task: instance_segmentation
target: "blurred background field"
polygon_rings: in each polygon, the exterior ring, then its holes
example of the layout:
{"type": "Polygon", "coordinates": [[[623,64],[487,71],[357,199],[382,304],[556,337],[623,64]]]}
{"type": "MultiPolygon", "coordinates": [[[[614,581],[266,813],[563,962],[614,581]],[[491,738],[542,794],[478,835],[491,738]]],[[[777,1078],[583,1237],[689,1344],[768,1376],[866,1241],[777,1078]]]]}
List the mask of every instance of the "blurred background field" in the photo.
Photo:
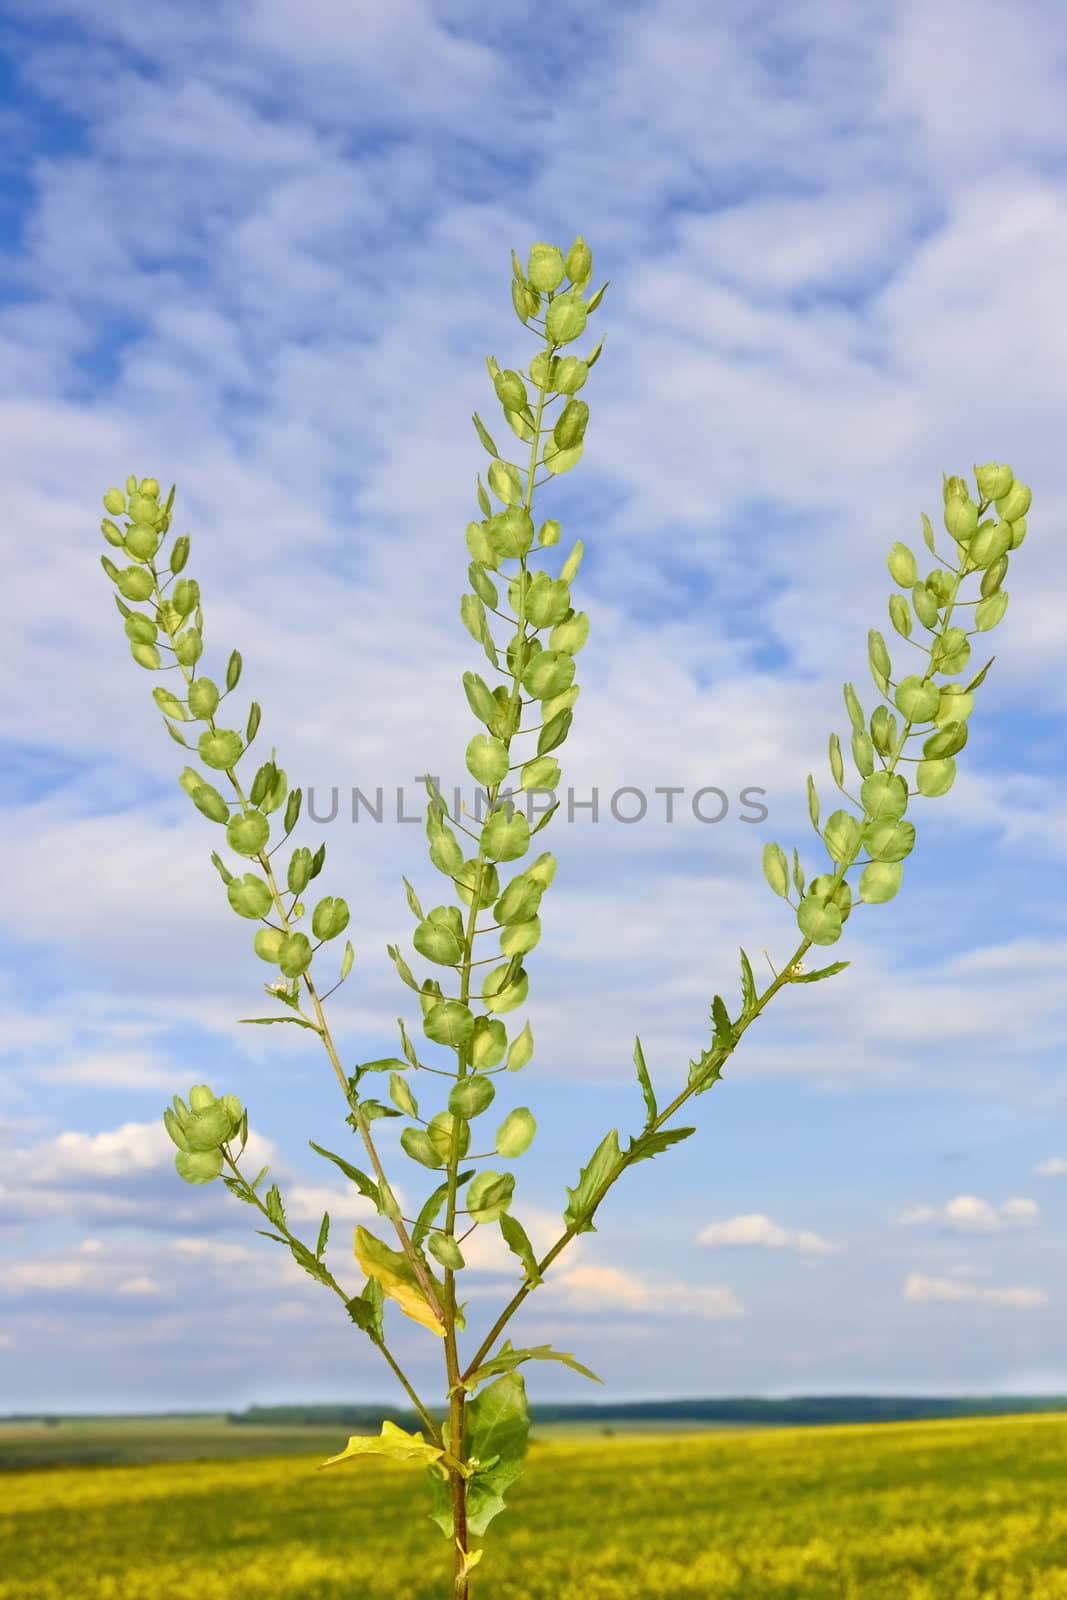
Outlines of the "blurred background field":
{"type": "MultiPolygon", "coordinates": [[[[489,1531],[478,1600],[698,1600],[875,1600],[1067,1600],[1067,1414],[816,1428],[604,1430],[546,1425],[534,1430],[526,1475],[508,1495],[510,1508],[489,1531]]],[[[446,1600],[447,1545],[426,1516],[426,1490],[419,1471],[396,1464],[361,1462],[319,1473],[315,1466],[343,1442],[343,1429],[237,1427],[219,1418],[4,1424],[0,1436],[9,1468],[0,1479],[0,1600],[233,1600],[347,1600],[356,1595],[392,1600],[446,1600]],[[46,1465],[62,1449],[82,1453],[80,1466],[46,1465]]]]}

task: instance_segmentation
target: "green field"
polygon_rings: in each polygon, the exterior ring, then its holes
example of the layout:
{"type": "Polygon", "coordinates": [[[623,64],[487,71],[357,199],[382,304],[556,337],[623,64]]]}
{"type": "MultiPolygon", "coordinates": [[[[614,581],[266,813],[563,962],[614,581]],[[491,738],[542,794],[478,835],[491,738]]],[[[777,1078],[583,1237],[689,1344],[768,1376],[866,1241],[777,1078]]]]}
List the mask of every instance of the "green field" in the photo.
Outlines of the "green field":
{"type": "MultiPolygon", "coordinates": [[[[897,1600],[1067,1600],[1067,1415],[757,1431],[589,1434],[542,1429],[532,1440],[527,1473],[508,1496],[511,1508],[490,1530],[474,1596],[486,1600],[897,1600]]],[[[82,1432],[83,1448],[132,1454],[187,1449],[190,1459],[130,1464],[12,1468],[0,1476],[0,1600],[448,1600],[448,1546],[426,1516],[425,1487],[418,1469],[364,1461],[317,1473],[315,1463],[344,1443],[335,1431],[230,1429],[242,1436],[244,1456],[219,1457],[221,1425],[205,1419],[167,1424],[87,1422],[0,1428],[0,1445],[8,1462],[22,1432],[23,1461],[41,1460],[50,1434],[82,1432]],[[279,1454],[283,1440],[301,1453],[279,1454]]]]}

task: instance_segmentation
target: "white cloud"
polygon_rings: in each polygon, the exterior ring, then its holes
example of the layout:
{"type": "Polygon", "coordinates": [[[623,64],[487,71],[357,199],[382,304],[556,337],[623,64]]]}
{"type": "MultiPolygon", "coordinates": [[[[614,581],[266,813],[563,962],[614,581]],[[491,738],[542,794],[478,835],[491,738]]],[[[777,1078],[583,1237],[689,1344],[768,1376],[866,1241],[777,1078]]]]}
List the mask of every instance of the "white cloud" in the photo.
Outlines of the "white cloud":
{"type": "Polygon", "coordinates": [[[728,1288],[721,1286],[694,1286],[679,1282],[657,1281],[644,1275],[613,1267],[588,1265],[560,1272],[552,1283],[546,1279],[546,1294],[577,1310],[608,1312],[615,1309],[669,1317],[687,1315],[713,1320],[742,1318],[748,1314],[743,1304],[728,1288]]]}
{"type": "Polygon", "coordinates": [[[701,1228],[695,1237],[698,1244],[713,1246],[755,1246],[774,1249],[789,1249],[805,1255],[825,1255],[837,1253],[842,1247],[814,1232],[786,1228],[762,1214],[754,1213],[735,1216],[722,1222],[710,1223],[701,1228]]]}
{"type": "Polygon", "coordinates": [[[1037,1175],[1048,1177],[1054,1177],[1067,1176],[1067,1159],[1059,1157],[1053,1157],[1040,1162],[1034,1169],[1037,1175]]]}
{"type": "Polygon", "coordinates": [[[931,1302],[974,1302],[1017,1309],[1035,1309],[1045,1306],[1049,1299],[1047,1292],[1041,1289],[1022,1287],[987,1288],[960,1281],[956,1278],[928,1276],[920,1273],[910,1273],[906,1279],[903,1298],[910,1303],[931,1302]]]}
{"type": "Polygon", "coordinates": [[[906,1226],[938,1224],[943,1230],[962,1233],[991,1234],[1009,1229],[1032,1226],[1040,1220],[1040,1209],[1034,1201],[1023,1197],[1012,1197],[998,1207],[979,1197],[967,1194],[955,1196],[939,1209],[926,1203],[914,1206],[897,1215],[897,1223],[906,1226]]]}

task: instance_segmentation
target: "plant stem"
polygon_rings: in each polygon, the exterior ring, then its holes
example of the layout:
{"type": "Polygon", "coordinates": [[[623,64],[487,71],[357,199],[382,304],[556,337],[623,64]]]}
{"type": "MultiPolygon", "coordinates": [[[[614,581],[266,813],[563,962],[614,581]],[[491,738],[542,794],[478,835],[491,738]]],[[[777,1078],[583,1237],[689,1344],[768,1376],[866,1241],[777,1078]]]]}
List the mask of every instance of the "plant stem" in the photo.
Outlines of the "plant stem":
{"type": "MultiPolygon", "coordinates": [[[[547,1269],[594,1214],[604,1197],[631,1161],[624,1155],[598,1189],[586,1213],[569,1226],[538,1264],[538,1275],[542,1277],[547,1269]]],[[[697,1091],[703,1078],[721,1066],[732,1052],[732,1047],[717,1046],[704,1052],[700,1062],[705,1071],[695,1073],[689,1085],[675,1097],[668,1107],[646,1126],[645,1132],[656,1131],[697,1091]]],[[[783,987],[793,981],[791,971],[812,946],[812,940],[805,938],[775,979],[757,1000],[753,1008],[733,1025],[734,1043],[760,1015],[771,998],[783,987]]],[[[525,1280],[496,1321],[462,1376],[464,1383],[489,1355],[495,1342],[535,1285],[525,1280]]],[[[871,818],[864,807],[864,818],[859,840],[851,853],[837,865],[828,894],[832,893],[854,862],[862,846],[862,834],[871,818]]],[[[910,720],[905,722],[893,753],[883,765],[883,771],[893,773],[913,726],[910,720]]],[[[947,630],[960,584],[969,570],[964,558],[956,577],[939,632],[947,630]]],[[[931,665],[922,681],[929,682],[934,675],[932,647],[931,665]]],[[[983,501],[978,508],[980,518],[989,502],[983,501]]]]}

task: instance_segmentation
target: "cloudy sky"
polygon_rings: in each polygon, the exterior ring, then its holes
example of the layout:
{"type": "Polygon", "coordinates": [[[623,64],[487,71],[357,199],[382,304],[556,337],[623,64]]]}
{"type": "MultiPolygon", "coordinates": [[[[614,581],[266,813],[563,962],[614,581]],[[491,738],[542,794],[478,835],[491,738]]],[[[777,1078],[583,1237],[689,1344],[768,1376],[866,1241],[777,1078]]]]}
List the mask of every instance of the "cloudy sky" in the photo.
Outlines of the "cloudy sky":
{"type": "MultiPolygon", "coordinates": [[[[509,250],[586,235],[606,297],[577,350],[607,339],[584,392],[592,414],[580,465],[536,493],[535,512],[563,524],[553,575],[577,536],[587,549],[573,595],[592,623],[563,780],[574,796],[538,839],[558,856],[525,1008],[537,1049],[524,1073],[498,1080],[497,1109],[529,1105],[540,1132],[519,1166],[517,1213],[542,1248],[556,1238],[565,1189],[608,1127],[636,1132],[644,1110],[630,1061],[636,1032],[664,1100],[708,1041],[712,992],[738,1007],[737,945],[779,963],[796,947],[794,916],[761,879],[760,850],[773,838],[822,871],[803,792],[810,770],[832,810],[826,736],[846,732],[843,679],[873,708],[865,634],[886,624],[887,548],[941,517],[941,475],[1003,460],[1034,490],[1028,529],[954,789],[910,808],[919,836],[897,900],[856,912],[834,954],[852,963],[837,979],[780,996],[695,1111],[696,1136],[627,1176],[512,1326],[516,1343],[550,1341],[594,1366],[608,1389],[551,1366],[530,1374],[533,1397],[1066,1390],[1067,1138],[1063,601],[1067,35],[1054,0],[589,5],[250,0],[8,0],[0,10],[0,474],[9,597],[0,782],[9,939],[0,979],[0,1411],[240,1407],[254,1401],[398,1398],[391,1376],[336,1302],[265,1238],[223,1187],[180,1184],[159,1114],[195,1081],[237,1094],[305,1238],[332,1212],[328,1261],[354,1293],[353,1224],[374,1219],[307,1142],[355,1154],[334,1075],[311,1034],[239,1025],[268,1008],[259,961],[208,860],[222,837],[176,785],[183,755],[167,738],[99,567],[101,494],[133,473],[177,484],[175,531],[189,532],[206,615],[204,670],[218,678],[234,645],[246,662],[236,705],[263,704],[259,747],[339,817],[300,824],[295,843],[329,846],[321,889],[349,900],[356,967],[327,1009],[346,1064],[396,1053],[398,1014],[419,1038],[419,1011],[384,950],[397,941],[415,964],[402,872],[429,906],[444,897],[421,830],[396,816],[423,816],[419,772],[472,792],[462,755],[475,728],[459,680],[481,657],[459,619],[476,473],[488,467],[470,413],[508,435],[484,365],[524,366],[537,345],[511,309],[509,250]],[[351,787],[386,792],[385,820],[351,822],[351,787]],[[625,785],[650,798],[640,822],[617,821],[610,798],[625,785]],[[690,801],[705,786],[727,797],[720,822],[698,821],[690,801]],[[765,822],[741,802],[745,788],[764,790],[765,822]],[[681,790],[672,823],[657,788],[681,790]]],[[[480,1337],[515,1280],[496,1236],[468,1245],[468,1328],[480,1337]]],[[[442,1392],[437,1342],[395,1313],[393,1348],[428,1396],[442,1392]]],[[[380,1139],[409,1215],[434,1181],[400,1154],[394,1121],[380,1139]]]]}

